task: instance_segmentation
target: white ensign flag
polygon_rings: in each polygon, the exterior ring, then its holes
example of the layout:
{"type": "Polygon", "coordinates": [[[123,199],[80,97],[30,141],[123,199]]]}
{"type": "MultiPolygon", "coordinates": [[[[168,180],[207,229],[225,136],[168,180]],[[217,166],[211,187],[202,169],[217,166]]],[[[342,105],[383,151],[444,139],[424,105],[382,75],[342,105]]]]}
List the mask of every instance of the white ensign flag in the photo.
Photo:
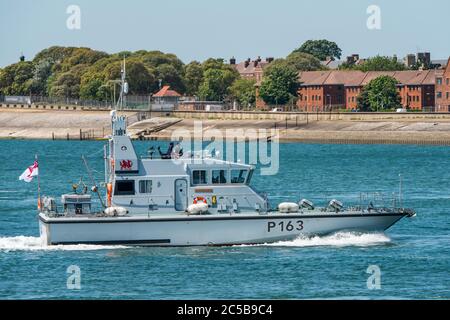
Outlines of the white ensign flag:
{"type": "Polygon", "coordinates": [[[38,163],[36,160],[33,165],[28,167],[22,174],[19,178],[19,180],[23,180],[28,183],[32,181],[33,177],[38,175],[38,163]]]}

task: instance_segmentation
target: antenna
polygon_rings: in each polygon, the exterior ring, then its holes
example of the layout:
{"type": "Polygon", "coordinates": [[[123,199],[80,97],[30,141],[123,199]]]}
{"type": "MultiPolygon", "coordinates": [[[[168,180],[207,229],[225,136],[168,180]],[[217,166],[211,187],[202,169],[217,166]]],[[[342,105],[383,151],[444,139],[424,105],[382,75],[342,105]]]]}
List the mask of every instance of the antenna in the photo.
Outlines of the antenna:
{"type": "Polygon", "coordinates": [[[119,107],[120,105],[120,110],[123,110],[123,104],[124,94],[127,94],[128,92],[128,83],[125,81],[126,77],[126,59],[124,56],[123,63],[123,64],[121,68],[121,74],[120,85],[121,89],[118,102],[117,101],[116,110],[118,105],[119,107]]]}
{"type": "Polygon", "coordinates": [[[92,189],[90,190],[96,193],[99,199],[102,206],[102,208],[104,208],[106,207],[100,194],[96,183],[92,175],[92,173],[84,156],[83,154],[82,159],[88,172],[89,177],[93,185],[92,189]]]}

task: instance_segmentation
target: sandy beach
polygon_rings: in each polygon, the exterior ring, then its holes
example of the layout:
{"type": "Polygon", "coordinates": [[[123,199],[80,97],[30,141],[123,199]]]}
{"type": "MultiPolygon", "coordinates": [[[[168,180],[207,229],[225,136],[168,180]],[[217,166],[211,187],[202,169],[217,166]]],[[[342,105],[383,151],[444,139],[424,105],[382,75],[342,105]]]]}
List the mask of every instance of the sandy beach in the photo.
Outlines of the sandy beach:
{"type": "MultiPolygon", "coordinates": [[[[329,143],[382,143],[450,145],[450,119],[445,118],[439,119],[433,118],[404,119],[366,120],[293,121],[256,120],[186,119],[178,117],[155,117],[142,121],[137,121],[137,113],[127,112],[129,119],[129,132],[134,138],[164,140],[172,139],[173,133],[180,130],[189,131],[193,134],[195,124],[204,134],[210,130],[220,130],[223,134],[237,130],[250,131],[266,130],[270,136],[275,131],[281,142],[329,143]]],[[[0,109],[0,139],[80,139],[80,130],[84,138],[95,139],[102,138],[110,133],[110,116],[108,111],[70,111],[36,110],[8,110],[0,109]]]]}

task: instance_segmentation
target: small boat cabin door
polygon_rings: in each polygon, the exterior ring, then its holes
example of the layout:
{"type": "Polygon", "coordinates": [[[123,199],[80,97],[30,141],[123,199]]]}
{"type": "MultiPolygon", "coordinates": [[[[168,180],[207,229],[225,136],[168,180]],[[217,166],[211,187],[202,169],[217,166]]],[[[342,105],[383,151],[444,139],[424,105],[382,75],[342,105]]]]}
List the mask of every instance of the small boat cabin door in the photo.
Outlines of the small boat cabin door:
{"type": "Polygon", "coordinates": [[[187,180],[185,179],[179,179],[175,180],[175,210],[180,211],[185,211],[187,207],[187,180]]]}

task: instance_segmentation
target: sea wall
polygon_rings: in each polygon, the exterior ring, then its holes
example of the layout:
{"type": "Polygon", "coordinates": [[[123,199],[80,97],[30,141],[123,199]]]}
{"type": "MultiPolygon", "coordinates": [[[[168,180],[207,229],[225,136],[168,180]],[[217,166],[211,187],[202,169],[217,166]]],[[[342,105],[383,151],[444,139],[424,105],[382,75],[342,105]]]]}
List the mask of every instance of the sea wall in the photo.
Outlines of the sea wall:
{"type": "MultiPolygon", "coordinates": [[[[349,121],[400,121],[441,120],[450,120],[450,113],[442,113],[408,112],[404,113],[390,112],[323,112],[319,113],[293,112],[277,112],[255,111],[176,111],[167,112],[152,111],[150,116],[168,116],[186,119],[201,119],[205,120],[209,119],[236,120],[247,120],[304,121],[332,121],[336,120],[349,121]]],[[[0,103],[0,110],[43,110],[66,111],[110,111],[110,108],[93,107],[72,105],[52,104],[10,104],[0,103]]],[[[130,109],[124,111],[135,113],[139,111],[130,109]]],[[[147,111],[140,111],[144,113],[151,113],[147,111]]]]}

